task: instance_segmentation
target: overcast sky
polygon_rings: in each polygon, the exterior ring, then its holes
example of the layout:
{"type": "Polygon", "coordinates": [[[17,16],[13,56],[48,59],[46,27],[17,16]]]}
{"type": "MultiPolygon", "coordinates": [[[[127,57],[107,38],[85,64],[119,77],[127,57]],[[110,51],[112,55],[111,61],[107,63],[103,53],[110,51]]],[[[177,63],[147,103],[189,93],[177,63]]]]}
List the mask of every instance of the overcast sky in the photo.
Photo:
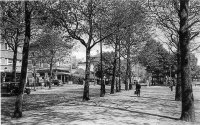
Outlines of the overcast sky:
{"type": "MultiPolygon", "coordinates": [[[[77,46],[76,44],[75,48],[72,53],[72,56],[76,56],[77,59],[83,59],[85,61],[86,54],[86,50],[84,46],[79,42],[77,42],[77,46]]],[[[99,44],[97,44],[92,48],[91,53],[91,55],[96,55],[99,51],[100,53],[100,48],[99,44]]],[[[196,56],[198,60],[197,64],[200,66],[200,50],[199,53],[195,53],[195,57],[196,56]]],[[[112,48],[110,48],[103,46],[103,52],[108,51],[112,51],[112,48]]]]}
{"type": "MultiPolygon", "coordinates": [[[[72,56],[76,56],[77,59],[84,59],[85,62],[86,52],[86,50],[84,46],[79,42],[77,42],[77,45],[76,45],[74,50],[72,52],[72,56]]],[[[92,48],[91,53],[92,56],[98,54],[100,51],[100,44],[97,44],[92,48]]],[[[102,52],[108,51],[112,51],[112,48],[110,48],[103,46],[102,50],[104,51],[102,52]]]]}

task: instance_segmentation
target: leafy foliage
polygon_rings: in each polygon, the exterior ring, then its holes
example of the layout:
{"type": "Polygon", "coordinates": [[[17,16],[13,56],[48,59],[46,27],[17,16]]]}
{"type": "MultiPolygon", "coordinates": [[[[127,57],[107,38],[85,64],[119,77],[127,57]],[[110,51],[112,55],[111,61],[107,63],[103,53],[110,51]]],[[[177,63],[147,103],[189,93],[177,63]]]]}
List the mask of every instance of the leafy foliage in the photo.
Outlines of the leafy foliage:
{"type": "Polygon", "coordinates": [[[71,51],[70,50],[73,46],[73,44],[69,41],[66,39],[62,38],[62,34],[59,34],[61,33],[55,30],[47,29],[46,30],[42,32],[35,42],[31,44],[30,49],[31,47],[31,53],[30,53],[32,57],[36,59],[38,62],[40,61],[44,63],[53,64],[53,65],[58,62],[63,62],[65,57],[70,54],[71,51]]]}
{"type": "MultiPolygon", "coordinates": [[[[113,75],[113,71],[114,59],[114,52],[104,52],[102,56],[103,58],[102,57],[103,64],[102,62],[103,66],[103,75],[107,77],[108,78],[113,75]]],[[[95,66],[95,70],[96,74],[95,75],[99,78],[101,78],[101,66],[100,62],[96,65],[95,66]]],[[[118,76],[120,72],[121,72],[122,75],[122,73],[120,70],[119,72],[119,67],[117,63],[116,66],[117,64],[116,69],[116,76],[118,76]]],[[[123,67],[123,65],[120,66],[123,67]]]]}
{"type": "Polygon", "coordinates": [[[138,57],[139,62],[144,66],[147,68],[148,72],[160,73],[164,75],[166,75],[165,73],[169,74],[170,67],[173,66],[174,71],[176,69],[175,65],[176,61],[173,55],[169,54],[166,49],[163,48],[162,44],[151,39],[145,46],[143,49],[140,53],[138,57]]]}

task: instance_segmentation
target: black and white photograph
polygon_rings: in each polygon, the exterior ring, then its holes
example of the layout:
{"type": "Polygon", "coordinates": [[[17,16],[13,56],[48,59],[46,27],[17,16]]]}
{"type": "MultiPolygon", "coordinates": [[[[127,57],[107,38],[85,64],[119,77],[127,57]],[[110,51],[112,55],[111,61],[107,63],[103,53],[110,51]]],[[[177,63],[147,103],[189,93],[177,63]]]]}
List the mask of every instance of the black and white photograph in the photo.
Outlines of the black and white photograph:
{"type": "Polygon", "coordinates": [[[200,125],[200,0],[0,0],[0,52],[1,106],[1,124],[4,125],[200,125]]]}

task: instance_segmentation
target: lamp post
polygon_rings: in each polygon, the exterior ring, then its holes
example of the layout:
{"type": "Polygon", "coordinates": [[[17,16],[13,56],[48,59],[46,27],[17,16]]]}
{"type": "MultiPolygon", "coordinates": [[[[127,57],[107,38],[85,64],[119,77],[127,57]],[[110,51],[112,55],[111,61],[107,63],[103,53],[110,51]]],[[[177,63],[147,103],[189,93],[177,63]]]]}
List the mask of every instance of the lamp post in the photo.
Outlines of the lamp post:
{"type": "Polygon", "coordinates": [[[36,67],[36,63],[34,59],[32,59],[33,71],[34,82],[33,83],[34,87],[34,91],[36,91],[35,87],[36,85],[35,86],[36,82],[36,73],[35,69],[36,67]]]}
{"type": "Polygon", "coordinates": [[[34,82],[33,83],[34,87],[34,91],[36,91],[35,87],[36,81],[36,70],[35,72],[36,65],[35,54],[36,53],[32,52],[32,59],[31,60],[33,68],[33,72],[34,82]]]}
{"type": "Polygon", "coordinates": [[[34,80],[33,85],[34,86],[33,90],[36,91],[35,87],[36,81],[36,76],[35,69],[35,65],[33,65],[33,76],[34,80]]]}

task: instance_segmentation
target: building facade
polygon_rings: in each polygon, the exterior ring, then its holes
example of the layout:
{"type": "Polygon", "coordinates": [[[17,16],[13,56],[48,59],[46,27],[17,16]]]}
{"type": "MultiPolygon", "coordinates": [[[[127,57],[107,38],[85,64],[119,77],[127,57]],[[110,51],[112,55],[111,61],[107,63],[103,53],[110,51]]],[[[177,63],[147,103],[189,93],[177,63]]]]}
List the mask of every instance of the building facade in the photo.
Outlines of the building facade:
{"type": "MultiPolygon", "coordinates": [[[[31,72],[28,74],[28,78],[32,81],[34,80],[31,80],[34,75],[35,74],[37,78],[41,81],[49,80],[49,79],[51,75],[50,70],[50,66],[49,64],[45,62],[39,61],[36,62],[34,57],[30,56],[29,57],[28,72],[31,72]]],[[[56,79],[60,80],[64,83],[66,83],[70,80],[70,76],[72,67],[71,60],[71,54],[67,55],[69,56],[64,57],[62,61],[58,62],[55,63],[52,67],[52,74],[53,78],[51,79],[56,79]]]]}
{"type": "MultiPolygon", "coordinates": [[[[8,77],[8,72],[10,75],[12,71],[13,59],[14,52],[12,50],[4,40],[1,40],[0,43],[0,49],[1,47],[0,54],[0,71],[3,76],[2,72],[3,73],[6,73],[8,77]]],[[[28,78],[30,82],[34,82],[34,73],[38,79],[39,78],[45,77],[45,74],[49,74],[46,76],[48,77],[50,73],[50,69],[49,64],[41,62],[37,62],[35,65],[34,58],[30,56],[29,56],[27,72],[27,78],[28,78]]],[[[72,65],[71,60],[71,54],[67,55],[69,56],[64,57],[64,61],[60,62],[57,62],[53,67],[53,72],[55,76],[56,74],[56,79],[62,80],[63,82],[67,82],[69,79],[69,75],[71,72],[72,65]]],[[[16,73],[20,73],[21,72],[22,58],[22,47],[18,47],[17,60],[16,69],[16,73]]],[[[30,52],[29,53],[30,55],[30,52]]]]}
{"type": "MultiPolygon", "coordinates": [[[[0,72],[12,72],[13,56],[14,52],[12,50],[5,41],[1,40],[0,45],[1,50],[0,51],[0,72]]],[[[22,48],[20,47],[18,47],[17,59],[16,70],[18,72],[22,71],[21,70],[22,54],[22,48]]]]}

